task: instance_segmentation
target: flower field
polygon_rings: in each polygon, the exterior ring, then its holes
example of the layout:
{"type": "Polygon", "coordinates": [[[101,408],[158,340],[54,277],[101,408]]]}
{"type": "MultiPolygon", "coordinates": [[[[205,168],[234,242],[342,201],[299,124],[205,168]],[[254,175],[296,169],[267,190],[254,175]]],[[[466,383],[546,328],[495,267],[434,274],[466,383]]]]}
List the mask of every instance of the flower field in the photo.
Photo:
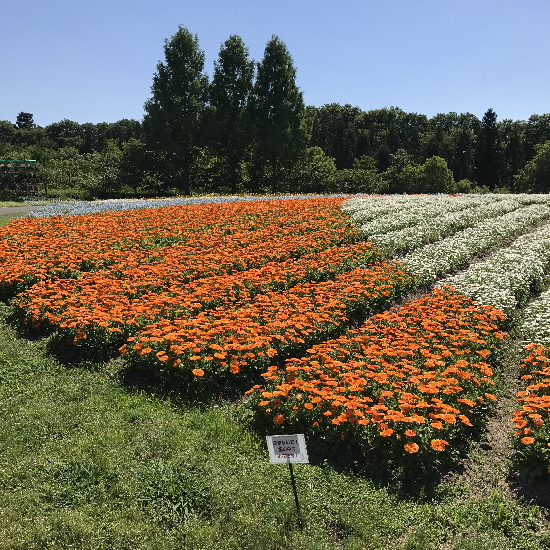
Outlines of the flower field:
{"type": "MultiPolygon", "coordinates": [[[[316,197],[174,205],[148,203],[133,210],[108,209],[81,213],[54,211],[14,220],[0,230],[0,295],[11,303],[22,324],[40,334],[55,333],[57,340],[80,357],[123,356],[126,366],[154,372],[176,372],[184,393],[213,391],[234,382],[249,388],[242,399],[262,429],[272,433],[302,431],[316,441],[344,440],[396,463],[441,461],[481,428],[495,401],[496,357],[516,312],[546,288],[550,262],[550,199],[544,195],[316,197]]],[[[514,415],[519,462],[538,472],[550,470],[550,434],[546,424],[549,408],[550,367],[548,322],[550,295],[544,293],[523,310],[523,334],[527,345],[522,371],[526,389],[518,394],[518,409],[514,415]]]]}

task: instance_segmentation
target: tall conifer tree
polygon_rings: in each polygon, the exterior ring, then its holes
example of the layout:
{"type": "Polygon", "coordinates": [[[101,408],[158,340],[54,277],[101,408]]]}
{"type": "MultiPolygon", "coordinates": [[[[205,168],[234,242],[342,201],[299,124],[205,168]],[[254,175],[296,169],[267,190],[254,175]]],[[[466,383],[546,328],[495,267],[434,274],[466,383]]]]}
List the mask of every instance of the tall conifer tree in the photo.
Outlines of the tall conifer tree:
{"type": "Polygon", "coordinates": [[[309,138],[305,120],[305,107],[302,93],[295,84],[296,72],[293,61],[285,45],[276,35],[266,45],[262,62],[258,64],[257,75],[251,100],[251,108],[255,130],[254,164],[256,168],[255,173],[259,174],[261,169],[270,184],[271,191],[281,190],[281,179],[285,171],[291,168],[305,152],[309,138]]]}
{"type": "Polygon", "coordinates": [[[483,117],[480,133],[478,137],[476,160],[476,166],[477,182],[482,185],[487,185],[491,190],[499,186],[500,157],[498,129],[497,126],[497,115],[491,107],[486,112],[483,117]]]}
{"type": "Polygon", "coordinates": [[[231,193],[237,192],[240,165],[245,160],[248,148],[252,140],[252,130],[248,103],[253,84],[254,70],[254,62],[248,59],[248,50],[239,36],[232,35],[222,46],[215,66],[210,98],[211,106],[215,108],[214,117],[214,130],[212,134],[212,139],[218,152],[224,159],[226,163],[231,193]]]}
{"type": "Polygon", "coordinates": [[[202,117],[206,106],[208,87],[208,77],[203,73],[204,65],[204,52],[199,48],[197,35],[193,35],[185,28],[180,26],[176,34],[166,41],[164,46],[165,62],[157,64],[157,71],[153,77],[152,96],[145,104],[145,114],[143,128],[148,147],[161,155],[177,189],[187,196],[191,191],[191,170],[200,145],[202,117]]]}

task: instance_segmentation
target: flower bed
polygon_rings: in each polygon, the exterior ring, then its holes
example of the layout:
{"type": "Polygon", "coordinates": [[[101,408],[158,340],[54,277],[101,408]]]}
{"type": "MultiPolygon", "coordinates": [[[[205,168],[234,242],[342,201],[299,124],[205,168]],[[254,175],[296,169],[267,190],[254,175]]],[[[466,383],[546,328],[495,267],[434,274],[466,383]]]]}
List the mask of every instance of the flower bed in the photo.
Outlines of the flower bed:
{"type": "Polygon", "coordinates": [[[498,327],[505,315],[491,306],[481,306],[449,288],[435,290],[419,299],[370,318],[363,326],[340,337],[314,346],[300,359],[288,359],[284,367],[271,366],[264,375],[265,385],[257,385],[247,392],[250,397],[249,405],[269,432],[285,430],[291,433],[303,431],[317,438],[348,439],[371,451],[381,453],[398,461],[408,456],[417,454],[427,460],[446,449],[473,425],[479,427],[486,412],[488,403],[496,399],[492,392],[493,372],[489,362],[500,340],[507,335],[498,327]]]}
{"type": "Polygon", "coordinates": [[[502,310],[509,316],[518,305],[524,305],[532,294],[540,291],[546,278],[546,274],[550,265],[550,224],[546,223],[534,231],[519,237],[507,247],[497,251],[482,261],[471,266],[462,273],[443,279],[441,285],[451,285],[468,296],[484,304],[489,304],[502,310]]]}
{"type": "Polygon", "coordinates": [[[250,304],[237,308],[219,308],[203,312],[192,318],[162,321],[145,327],[122,348],[130,363],[148,368],[157,368],[168,365],[178,367],[191,383],[195,381],[191,373],[202,380],[208,379],[216,383],[216,379],[224,379],[228,373],[254,372],[266,367],[275,355],[289,355],[347,329],[352,317],[388,303],[414,286],[414,278],[393,261],[368,268],[357,268],[350,272],[337,276],[332,281],[298,284],[286,291],[258,295],[250,304]]]}
{"type": "Polygon", "coordinates": [[[517,393],[518,407],[513,413],[512,420],[516,429],[514,436],[515,455],[514,464],[524,479],[533,481],[540,476],[548,476],[550,472],[550,325],[550,291],[546,291],[524,309],[520,330],[521,336],[529,343],[524,348],[524,358],[521,365],[521,377],[524,387],[517,393]]]}
{"type": "Polygon", "coordinates": [[[361,240],[359,234],[339,208],[343,198],[301,200],[267,201],[175,207],[123,212],[108,212],[86,216],[62,216],[36,219],[24,218],[14,220],[0,229],[0,296],[8,297],[41,280],[56,278],[80,278],[97,271],[110,273],[119,278],[134,278],[136,270],[185,281],[216,274],[224,274],[260,266],[271,261],[280,261],[323,250],[343,243],[361,240]]]}

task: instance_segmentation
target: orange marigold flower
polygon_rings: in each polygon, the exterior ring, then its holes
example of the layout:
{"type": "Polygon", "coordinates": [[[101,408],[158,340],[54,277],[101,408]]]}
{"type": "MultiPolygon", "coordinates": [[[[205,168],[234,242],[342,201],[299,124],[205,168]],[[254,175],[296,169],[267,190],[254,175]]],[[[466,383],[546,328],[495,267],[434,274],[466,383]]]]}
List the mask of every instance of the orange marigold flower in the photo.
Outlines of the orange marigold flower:
{"type": "Polygon", "coordinates": [[[411,437],[413,437],[417,435],[415,431],[410,429],[409,429],[404,432],[406,436],[411,437]]]}
{"type": "Polygon", "coordinates": [[[380,432],[380,436],[384,437],[388,437],[392,435],[394,432],[394,430],[390,428],[386,428],[388,429],[385,429],[380,432]]]}
{"type": "Polygon", "coordinates": [[[200,377],[204,376],[205,373],[204,372],[202,369],[197,368],[192,370],[192,374],[195,376],[200,377]]]}
{"type": "Polygon", "coordinates": [[[283,423],[285,418],[284,417],[282,414],[277,414],[273,419],[273,423],[277,425],[279,425],[283,423]]]}
{"type": "Polygon", "coordinates": [[[532,437],[523,437],[520,441],[522,444],[527,445],[533,444],[535,441],[536,440],[532,437]]]}
{"type": "Polygon", "coordinates": [[[419,451],[419,447],[418,444],[414,443],[406,443],[404,446],[405,451],[409,453],[415,453],[419,451]]]}
{"type": "Polygon", "coordinates": [[[430,445],[435,451],[444,451],[446,446],[449,444],[447,441],[440,439],[435,439],[431,440],[430,445]]]}

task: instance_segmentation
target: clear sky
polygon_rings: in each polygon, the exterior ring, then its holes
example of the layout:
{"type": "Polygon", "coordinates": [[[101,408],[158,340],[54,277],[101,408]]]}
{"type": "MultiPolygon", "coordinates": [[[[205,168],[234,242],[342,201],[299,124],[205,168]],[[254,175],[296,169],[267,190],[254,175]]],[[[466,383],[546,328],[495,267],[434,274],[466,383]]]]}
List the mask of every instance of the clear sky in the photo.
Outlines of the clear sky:
{"type": "Polygon", "coordinates": [[[0,38],[3,65],[0,74],[0,119],[14,122],[20,111],[33,113],[35,122],[42,126],[67,118],[80,123],[112,122],[126,117],[141,120],[157,63],[164,60],[163,44],[181,25],[197,36],[206,56],[205,70],[211,78],[221,44],[233,33],[242,37],[254,61],[261,61],[267,41],[275,34],[286,44],[297,70],[297,83],[304,94],[305,105],[321,106],[330,103],[351,104],[365,111],[392,106],[431,117],[438,113],[470,112],[481,118],[488,108],[493,108],[499,119],[525,120],[532,114],[550,113],[550,0],[184,0],[19,0],[2,2],[0,38]]]}

